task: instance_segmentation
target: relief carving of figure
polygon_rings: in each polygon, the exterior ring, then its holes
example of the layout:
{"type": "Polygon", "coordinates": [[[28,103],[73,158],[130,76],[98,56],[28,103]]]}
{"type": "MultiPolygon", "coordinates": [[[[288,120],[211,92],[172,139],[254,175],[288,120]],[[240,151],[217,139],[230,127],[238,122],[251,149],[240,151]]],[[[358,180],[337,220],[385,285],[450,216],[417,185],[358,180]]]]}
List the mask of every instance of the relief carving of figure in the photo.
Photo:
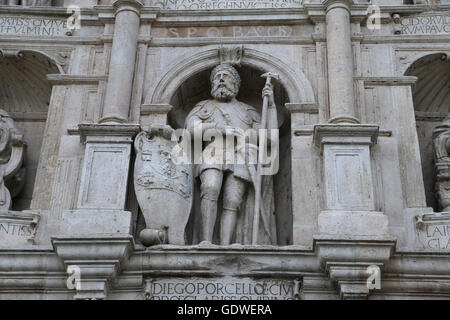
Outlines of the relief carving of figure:
{"type": "Polygon", "coordinates": [[[443,212],[450,212],[450,117],[447,117],[444,122],[435,128],[433,132],[433,141],[435,157],[436,178],[436,193],[440,207],[441,207],[443,212]]]}
{"type": "Polygon", "coordinates": [[[23,136],[17,129],[13,120],[7,112],[1,109],[0,110],[0,211],[9,210],[11,207],[11,196],[18,194],[23,186],[24,169],[21,169],[23,161],[24,151],[23,136]]]}
{"type": "MultiPolygon", "coordinates": [[[[199,178],[200,188],[201,242],[212,243],[216,220],[220,215],[220,245],[228,245],[232,243],[251,244],[252,239],[255,199],[256,168],[254,164],[246,163],[209,162],[204,161],[200,164],[196,164],[194,170],[194,177],[199,178]],[[222,193],[221,209],[219,207],[219,198],[222,193]]],[[[210,77],[212,99],[198,103],[188,115],[185,122],[186,129],[194,136],[196,128],[200,128],[203,136],[208,130],[216,130],[223,138],[227,135],[233,135],[237,137],[249,129],[255,129],[256,135],[261,127],[261,115],[254,107],[241,102],[236,99],[241,83],[239,72],[230,64],[222,63],[213,70],[210,77]]],[[[263,176],[261,188],[257,188],[261,193],[261,223],[258,228],[258,244],[276,244],[276,231],[274,211],[273,179],[269,176],[263,176]]],[[[272,85],[268,83],[264,89],[263,94],[268,103],[266,129],[279,129],[272,85]]],[[[223,150],[225,144],[215,145],[217,141],[203,143],[203,159],[219,154],[224,155],[230,150],[223,150]]],[[[256,143],[249,142],[242,146],[236,145],[234,151],[234,159],[243,158],[242,150],[257,150],[256,143]]]]}

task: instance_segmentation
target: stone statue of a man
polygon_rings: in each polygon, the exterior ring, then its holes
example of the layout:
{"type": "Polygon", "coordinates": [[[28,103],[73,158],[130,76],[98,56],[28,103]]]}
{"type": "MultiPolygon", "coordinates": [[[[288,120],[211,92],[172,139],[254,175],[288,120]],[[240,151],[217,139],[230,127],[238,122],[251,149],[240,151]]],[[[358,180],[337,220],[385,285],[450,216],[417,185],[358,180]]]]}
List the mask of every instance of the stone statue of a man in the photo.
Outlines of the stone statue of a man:
{"type": "MultiPolygon", "coordinates": [[[[223,192],[222,203],[222,209],[220,225],[220,245],[229,245],[233,239],[239,214],[248,190],[254,179],[254,165],[234,162],[230,164],[224,161],[223,163],[204,162],[196,165],[195,172],[196,177],[200,177],[201,184],[200,188],[202,229],[201,238],[202,242],[212,242],[214,229],[218,212],[218,201],[220,193],[223,192]]],[[[211,83],[211,94],[213,99],[200,102],[188,115],[186,121],[186,128],[193,134],[196,126],[201,128],[203,134],[208,130],[217,130],[222,136],[229,135],[238,135],[249,129],[255,129],[256,135],[260,127],[261,119],[259,112],[253,107],[237,100],[236,97],[240,89],[241,79],[238,72],[232,65],[224,63],[219,65],[212,71],[210,79],[211,83]]],[[[268,85],[264,88],[263,95],[269,97],[268,129],[278,129],[277,115],[272,85],[268,85]]],[[[212,149],[209,147],[209,154],[205,155],[207,145],[211,147],[212,142],[203,146],[203,156],[208,156],[212,149]]],[[[239,157],[238,147],[234,147],[235,159],[239,157]]],[[[222,150],[214,150],[213,152],[219,152],[222,150]]],[[[252,148],[248,143],[247,148],[252,148]]]]}

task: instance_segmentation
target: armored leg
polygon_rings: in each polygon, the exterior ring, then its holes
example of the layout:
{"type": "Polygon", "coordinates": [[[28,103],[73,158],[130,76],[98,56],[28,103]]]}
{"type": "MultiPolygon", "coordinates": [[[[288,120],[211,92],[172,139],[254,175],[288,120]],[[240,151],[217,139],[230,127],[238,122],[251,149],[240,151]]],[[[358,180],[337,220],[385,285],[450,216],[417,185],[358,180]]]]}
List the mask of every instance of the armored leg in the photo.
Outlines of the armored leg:
{"type": "Polygon", "coordinates": [[[245,194],[247,185],[247,182],[235,177],[232,173],[227,175],[224,186],[223,207],[220,230],[221,245],[229,245],[231,242],[236,228],[237,216],[245,194]]]}
{"type": "Polygon", "coordinates": [[[214,229],[215,224],[217,216],[217,205],[220,192],[222,184],[223,176],[222,171],[215,169],[207,169],[202,173],[200,177],[201,181],[201,206],[202,228],[202,241],[212,242],[214,229]]]}

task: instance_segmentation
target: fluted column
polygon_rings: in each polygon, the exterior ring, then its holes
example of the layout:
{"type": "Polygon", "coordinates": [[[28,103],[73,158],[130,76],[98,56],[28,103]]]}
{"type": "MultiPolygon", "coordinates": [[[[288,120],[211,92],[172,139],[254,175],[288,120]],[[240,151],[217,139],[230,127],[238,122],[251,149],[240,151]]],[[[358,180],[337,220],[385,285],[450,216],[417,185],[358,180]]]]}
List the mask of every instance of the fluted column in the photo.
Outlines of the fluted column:
{"type": "Polygon", "coordinates": [[[136,56],[140,21],[140,10],[143,6],[139,1],[133,0],[119,0],[114,3],[115,13],[115,24],[111,58],[110,62],[108,83],[106,93],[105,101],[101,123],[123,123],[127,121],[128,117],[131,99],[136,56]]]}
{"type": "Polygon", "coordinates": [[[326,8],[326,23],[327,45],[328,71],[328,76],[330,107],[330,123],[360,123],[356,117],[354,87],[353,81],[354,73],[354,65],[351,39],[350,8],[353,3],[353,0],[326,0],[322,3],[326,8]]]}

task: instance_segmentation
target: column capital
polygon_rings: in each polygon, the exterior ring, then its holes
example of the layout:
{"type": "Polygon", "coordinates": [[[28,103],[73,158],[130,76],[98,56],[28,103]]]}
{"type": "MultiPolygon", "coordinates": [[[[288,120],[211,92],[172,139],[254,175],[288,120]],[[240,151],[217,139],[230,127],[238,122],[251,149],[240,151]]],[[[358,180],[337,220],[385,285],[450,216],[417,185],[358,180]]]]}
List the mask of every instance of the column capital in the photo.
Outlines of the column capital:
{"type": "Polygon", "coordinates": [[[354,0],[323,0],[322,3],[322,4],[325,8],[327,12],[335,8],[343,8],[349,11],[350,13],[350,9],[354,4],[354,0]]]}
{"type": "Polygon", "coordinates": [[[135,0],[118,0],[113,3],[113,5],[114,11],[116,16],[119,12],[126,11],[130,11],[135,12],[139,17],[141,9],[143,8],[143,4],[139,1],[135,0]]]}

